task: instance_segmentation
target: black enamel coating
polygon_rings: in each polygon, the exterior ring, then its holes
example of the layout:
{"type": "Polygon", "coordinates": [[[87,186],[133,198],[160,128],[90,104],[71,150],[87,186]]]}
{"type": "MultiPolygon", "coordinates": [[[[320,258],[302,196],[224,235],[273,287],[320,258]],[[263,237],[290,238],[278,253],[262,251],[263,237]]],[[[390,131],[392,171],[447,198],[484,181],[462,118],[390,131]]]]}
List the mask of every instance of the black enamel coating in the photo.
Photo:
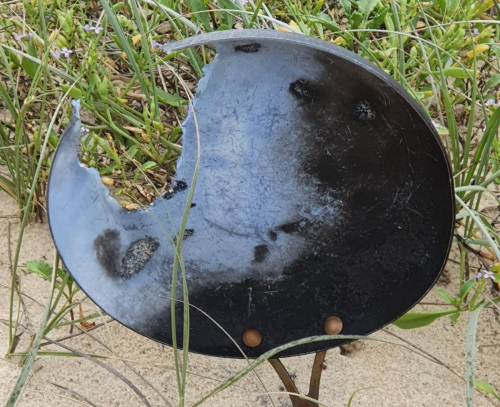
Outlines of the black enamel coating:
{"type": "MultiPolygon", "coordinates": [[[[454,213],[452,180],[445,152],[429,119],[407,93],[383,72],[355,55],[331,44],[298,35],[258,30],[244,30],[200,35],[165,47],[166,52],[202,44],[216,44],[217,57],[206,69],[194,101],[201,142],[200,168],[182,250],[192,304],[206,311],[241,345],[249,357],[255,357],[272,348],[303,337],[323,334],[323,325],[328,316],[340,316],[344,325],[343,334],[368,334],[394,320],[417,303],[437,279],[447,257],[452,236],[454,213]],[[246,328],[256,328],[264,335],[262,345],[253,349],[245,348],[241,339],[246,328]]],[[[79,166],[78,155],[81,133],[78,115],[73,116],[59,145],[50,174],[48,203],[51,231],[62,260],[84,291],[106,312],[135,331],[166,344],[171,344],[170,299],[173,248],[170,239],[180,224],[197,157],[196,134],[192,111],[184,124],[184,148],[173,187],[162,204],[159,199],[146,211],[127,212],[111,197],[95,171],[79,166]]],[[[242,357],[239,351],[216,325],[195,309],[191,310],[190,350],[215,356],[242,357]]],[[[311,352],[342,344],[333,341],[306,345],[286,351],[280,357],[311,352]]],[[[179,343],[182,343],[182,304],[177,305],[179,343]]]]}

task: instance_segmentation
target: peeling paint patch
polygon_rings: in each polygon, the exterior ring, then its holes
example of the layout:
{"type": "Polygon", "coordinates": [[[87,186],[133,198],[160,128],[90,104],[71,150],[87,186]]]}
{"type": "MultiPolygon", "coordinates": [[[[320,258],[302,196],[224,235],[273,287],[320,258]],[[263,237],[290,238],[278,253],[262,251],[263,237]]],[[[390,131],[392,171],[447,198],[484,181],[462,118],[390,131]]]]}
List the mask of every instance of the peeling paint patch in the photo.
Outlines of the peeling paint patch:
{"type": "Polygon", "coordinates": [[[290,84],[289,91],[298,99],[305,101],[312,101],[315,94],[315,90],[311,82],[304,79],[298,79],[290,84]]]}
{"type": "Polygon", "coordinates": [[[160,245],[159,241],[155,238],[149,237],[136,240],[129,245],[122,260],[122,267],[118,275],[127,278],[132,276],[141,271],[153,255],[160,245]]]}
{"type": "Polygon", "coordinates": [[[180,180],[178,181],[174,181],[168,191],[167,190],[163,196],[163,198],[167,200],[172,198],[177,192],[184,191],[188,186],[186,182],[180,180]]]}
{"type": "Polygon", "coordinates": [[[121,278],[129,278],[141,271],[161,244],[156,238],[148,237],[134,241],[126,249],[123,259],[121,255],[122,251],[122,246],[119,231],[114,229],[107,229],[95,239],[93,245],[98,261],[106,271],[110,277],[121,278]]]}
{"type": "Polygon", "coordinates": [[[258,43],[255,42],[253,43],[243,45],[239,45],[235,47],[235,51],[237,52],[250,53],[255,53],[259,51],[261,47],[262,46],[258,43]]]}
{"type": "Polygon", "coordinates": [[[361,100],[363,101],[358,102],[356,106],[356,113],[358,116],[360,120],[365,120],[369,121],[375,119],[376,115],[375,111],[373,110],[371,106],[366,100],[361,100]]]}
{"type": "MultiPolygon", "coordinates": [[[[186,229],[184,230],[183,241],[184,241],[189,237],[193,235],[195,231],[194,229],[186,229]]],[[[176,243],[177,241],[177,236],[174,236],[173,238],[173,242],[176,243]]]]}

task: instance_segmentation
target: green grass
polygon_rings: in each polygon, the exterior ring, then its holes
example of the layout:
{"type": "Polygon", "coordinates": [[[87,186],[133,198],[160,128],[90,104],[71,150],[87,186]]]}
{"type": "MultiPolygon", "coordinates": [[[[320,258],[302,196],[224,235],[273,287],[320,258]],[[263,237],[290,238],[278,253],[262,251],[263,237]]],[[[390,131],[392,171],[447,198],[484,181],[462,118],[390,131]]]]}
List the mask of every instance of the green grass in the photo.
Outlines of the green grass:
{"type": "MultiPolygon", "coordinates": [[[[497,106],[500,77],[500,32],[497,1],[464,0],[410,1],[342,0],[331,2],[304,0],[249,1],[246,5],[228,0],[211,1],[193,0],[144,0],[87,2],[35,0],[20,1],[0,5],[0,29],[0,188],[17,201],[22,224],[14,259],[10,304],[9,355],[15,355],[15,339],[19,321],[20,299],[16,292],[22,288],[19,258],[24,230],[28,222],[42,218],[48,172],[59,135],[72,114],[68,98],[79,98],[84,114],[83,123],[90,133],[82,143],[81,162],[90,167],[95,167],[123,205],[146,205],[167,187],[182,149],[181,123],[203,68],[214,56],[213,51],[203,47],[165,55],[160,54],[154,44],[177,40],[204,31],[226,30],[233,27],[277,29],[319,38],[355,52],[379,67],[398,81],[420,104],[434,121],[449,154],[456,188],[457,224],[455,241],[461,253],[458,293],[437,292],[451,308],[431,313],[409,313],[396,323],[401,327],[412,328],[427,325],[444,316],[455,322],[464,314],[472,313],[468,334],[467,385],[468,405],[473,406],[473,385],[489,394],[496,394],[489,384],[474,379],[473,368],[477,316],[483,307],[499,300],[486,295],[489,286],[468,274],[467,257],[476,256],[485,269],[492,270],[500,282],[500,239],[497,229],[479,209],[492,184],[500,182],[500,144],[498,138],[500,111],[497,106]],[[99,33],[84,30],[85,23],[103,28],[99,33]],[[71,54],[57,56],[65,47],[71,54]]],[[[23,372],[12,394],[11,405],[15,403],[26,380],[41,339],[51,331],[82,322],[73,318],[73,310],[82,300],[75,297],[79,290],[64,270],[32,263],[27,268],[51,282],[49,299],[39,332],[24,360],[23,372]]],[[[175,358],[179,405],[185,405],[188,342],[184,342],[181,360],[175,358]]],[[[188,316],[189,302],[181,251],[183,225],[176,239],[176,258],[174,277],[182,279],[184,312],[188,316]]],[[[214,390],[206,398],[233,383],[249,371],[251,366],[214,390]]],[[[97,316],[83,316],[83,323],[97,316]]],[[[184,329],[188,333],[189,321],[186,317],[184,329]]],[[[187,204],[183,224],[189,212],[187,204]]],[[[171,301],[177,301],[173,291],[171,301]]]]}

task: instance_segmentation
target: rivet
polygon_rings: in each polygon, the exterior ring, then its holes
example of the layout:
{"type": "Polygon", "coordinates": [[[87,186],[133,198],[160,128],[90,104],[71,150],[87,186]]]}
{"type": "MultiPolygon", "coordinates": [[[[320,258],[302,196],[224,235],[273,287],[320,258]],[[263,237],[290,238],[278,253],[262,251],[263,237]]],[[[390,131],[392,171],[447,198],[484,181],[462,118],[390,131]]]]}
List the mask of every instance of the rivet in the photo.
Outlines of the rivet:
{"type": "Polygon", "coordinates": [[[246,346],[252,348],[258,347],[262,342],[262,334],[256,329],[247,329],[243,334],[243,341],[246,346]]]}
{"type": "Polygon", "coordinates": [[[343,324],[341,319],[335,316],[330,316],[326,321],[324,325],[324,330],[326,334],[331,335],[335,335],[339,334],[342,330],[343,328],[343,324]]]}

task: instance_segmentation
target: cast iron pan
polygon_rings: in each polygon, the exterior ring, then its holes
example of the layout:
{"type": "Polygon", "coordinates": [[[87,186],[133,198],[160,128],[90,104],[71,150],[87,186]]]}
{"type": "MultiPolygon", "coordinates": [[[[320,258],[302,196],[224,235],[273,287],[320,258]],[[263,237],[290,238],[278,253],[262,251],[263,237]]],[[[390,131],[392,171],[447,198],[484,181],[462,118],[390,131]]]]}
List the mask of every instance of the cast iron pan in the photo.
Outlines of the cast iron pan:
{"type": "MultiPolygon", "coordinates": [[[[365,335],[379,329],[403,314],[422,298],[436,280],[448,257],[454,222],[454,204],[452,178],[445,151],[429,119],[413,99],[381,70],[354,54],[329,43],[299,35],[261,30],[236,30],[200,35],[163,47],[166,52],[204,44],[216,45],[217,58],[206,67],[194,101],[201,142],[200,168],[182,248],[191,303],[209,314],[236,340],[249,357],[255,357],[275,347],[304,337],[322,334],[326,318],[336,316],[343,321],[343,334],[365,335]],[[263,339],[260,346],[248,349],[241,340],[245,329],[259,329],[263,339]]],[[[90,298],[116,320],[139,333],[165,344],[171,345],[170,295],[174,252],[172,241],[181,222],[196,163],[197,140],[192,111],[184,123],[184,149],[171,190],[147,210],[127,212],[110,196],[95,170],[82,167],[78,161],[82,132],[76,103],[75,111],[56,152],[49,179],[48,212],[53,239],[67,269],[90,298]]],[[[220,328],[193,307],[190,313],[190,350],[204,354],[238,358],[242,355],[220,328]]],[[[339,340],[305,345],[284,351],[280,356],[303,354],[341,345],[339,340]]],[[[178,342],[182,344],[182,303],[176,306],[178,342]]],[[[183,298],[179,279],[176,298],[183,298]]]]}

